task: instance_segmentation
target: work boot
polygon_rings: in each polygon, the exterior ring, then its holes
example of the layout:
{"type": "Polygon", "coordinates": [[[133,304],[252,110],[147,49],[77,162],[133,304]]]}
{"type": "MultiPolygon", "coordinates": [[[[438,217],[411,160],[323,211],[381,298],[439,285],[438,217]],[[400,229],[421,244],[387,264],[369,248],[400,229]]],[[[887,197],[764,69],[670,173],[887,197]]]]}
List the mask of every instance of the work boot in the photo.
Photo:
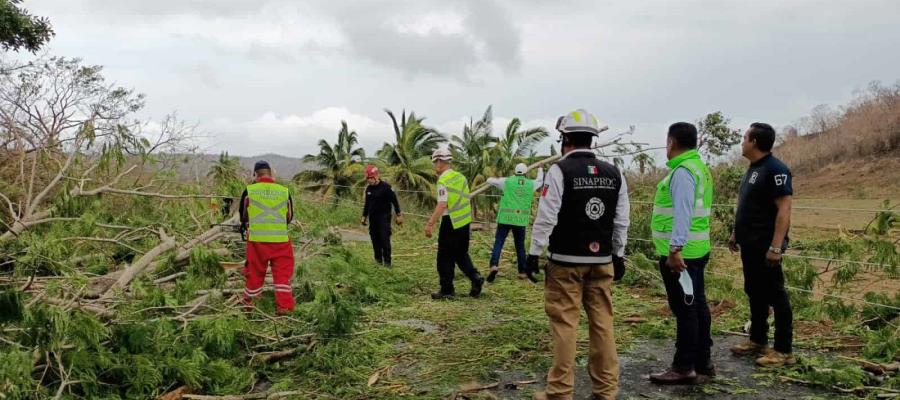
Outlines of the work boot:
{"type": "Polygon", "coordinates": [[[756,359],[756,365],[763,367],[781,367],[787,365],[792,365],[796,363],[795,357],[790,353],[783,353],[776,351],[772,351],[767,354],[763,356],[756,359]]]}
{"type": "Polygon", "coordinates": [[[485,280],[482,276],[476,274],[476,278],[472,282],[472,286],[469,294],[471,297],[476,298],[480,296],[485,280]]]}
{"type": "Polygon", "coordinates": [[[498,273],[498,267],[496,266],[491,266],[490,268],[490,272],[486,280],[490,283],[493,283],[498,273]]]}
{"type": "Polygon", "coordinates": [[[692,369],[685,371],[680,371],[674,368],[669,368],[665,372],[650,374],[649,378],[652,383],[662,385],[694,384],[697,380],[697,373],[692,369]]]}
{"type": "Polygon", "coordinates": [[[452,293],[447,294],[439,291],[431,294],[431,298],[434,300],[451,300],[454,298],[454,294],[452,293]]]}
{"type": "Polygon", "coordinates": [[[528,279],[528,275],[525,273],[521,272],[517,274],[517,277],[519,280],[523,280],[528,279]]]}
{"type": "Polygon", "coordinates": [[[769,351],[767,345],[760,344],[752,341],[748,340],[734,346],[730,349],[734,356],[740,356],[761,354],[765,354],[769,351]]]}
{"type": "Polygon", "coordinates": [[[716,368],[713,362],[710,360],[700,366],[695,367],[695,371],[697,375],[701,375],[710,378],[716,377],[716,368]]]}

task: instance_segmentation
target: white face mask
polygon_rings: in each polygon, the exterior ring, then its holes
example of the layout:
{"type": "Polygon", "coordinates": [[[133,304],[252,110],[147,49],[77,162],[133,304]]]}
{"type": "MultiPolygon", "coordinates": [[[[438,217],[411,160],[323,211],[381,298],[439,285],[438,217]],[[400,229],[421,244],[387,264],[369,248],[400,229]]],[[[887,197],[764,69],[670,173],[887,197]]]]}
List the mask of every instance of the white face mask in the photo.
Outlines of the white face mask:
{"type": "Polygon", "coordinates": [[[693,303],[694,297],[692,279],[687,270],[683,270],[680,274],[679,281],[684,293],[684,298],[685,304],[690,305],[693,303]]]}

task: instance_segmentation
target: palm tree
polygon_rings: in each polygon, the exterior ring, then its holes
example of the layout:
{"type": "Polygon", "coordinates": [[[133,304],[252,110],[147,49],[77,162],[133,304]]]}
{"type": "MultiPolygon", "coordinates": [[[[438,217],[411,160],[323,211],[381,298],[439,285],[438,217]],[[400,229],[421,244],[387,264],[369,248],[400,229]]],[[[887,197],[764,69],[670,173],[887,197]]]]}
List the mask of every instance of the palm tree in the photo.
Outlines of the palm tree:
{"type": "Polygon", "coordinates": [[[213,182],[218,193],[235,196],[240,194],[243,187],[240,176],[243,169],[240,164],[239,158],[229,156],[228,152],[222,152],[216,162],[211,165],[207,175],[213,182]]]}
{"type": "Polygon", "coordinates": [[[462,136],[452,136],[450,148],[454,153],[454,169],[466,176],[469,181],[469,185],[474,188],[486,180],[486,173],[491,161],[491,150],[497,142],[497,138],[492,135],[492,107],[489,106],[480,120],[476,121],[471,121],[463,127],[462,136]]]}
{"type": "Polygon", "coordinates": [[[385,143],[377,155],[387,166],[386,170],[394,185],[401,190],[413,191],[415,199],[424,202],[432,197],[433,184],[435,180],[430,159],[431,152],[441,143],[447,140],[434,129],[423,125],[424,118],[417,118],[414,112],[407,113],[403,110],[399,123],[393,112],[388,109],[384,110],[391,119],[395,135],[395,143],[385,143]]]}
{"type": "Polygon", "coordinates": [[[332,197],[335,201],[354,192],[353,187],[362,184],[362,162],[365,158],[365,151],[358,146],[358,133],[349,129],[346,121],[341,121],[341,126],[337,140],[333,146],[326,139],[321,139],[318,143],[320,149],[318,155],[308,154],[303,157],[302,161],[315,163],[321,168],[299,172],[294,177],[294,181],[312,184],[310,188],[316,191],[320,191],[325,198],[332,197]]]}
{"type": "Polygon", "coordinates": [[[494,166],[494,174],[499,175],[507,175],[513,172],[515,164],[533,158],[535,146],[547,138],[549,135],[548,131],[542,127],[531,128],[520,132],[522,122],[517,118],[513,118],[509,123],[506,128],[505,134],[501,137],[494,148],[493,156],[496,160],[492,163],[494,166]]]}
{"type": "Polygon", "coordinates": [[[642,152],[634,156],[632,162],[638,164],[639,171],[642,176],[644,175],[647,167],[652,166],[655,162],[653,156],[646,152],[642,152]]]}

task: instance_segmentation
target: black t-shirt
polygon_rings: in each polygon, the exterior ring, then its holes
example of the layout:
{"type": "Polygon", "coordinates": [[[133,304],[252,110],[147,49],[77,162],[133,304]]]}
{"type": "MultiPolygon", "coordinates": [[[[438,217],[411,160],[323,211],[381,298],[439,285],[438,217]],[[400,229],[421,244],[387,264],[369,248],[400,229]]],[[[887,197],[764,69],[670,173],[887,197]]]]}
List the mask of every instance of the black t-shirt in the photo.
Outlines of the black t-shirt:
{"type": "Polygon", "coordinates": [[[742,181],[739,192],[737,209],[735,221],[735,233],[737,241],[741,243],[770,243],[775,230],[775,222],[778,210],[774,200],[778,198],[793,194],[792,183],[792,174],[789,168],[782,162],[770,154],[751,164],[742,181]]]}
{"type": "Polygon", "coordinates": [[[391,206],[393,205],[396,214],[400,214],[400,207],[395,193],[390,185],[383,181],[379,181],[376,185],[367,185],[366,190],[363,216],[372,219],[390,217],[391,213],[391,206]]]}

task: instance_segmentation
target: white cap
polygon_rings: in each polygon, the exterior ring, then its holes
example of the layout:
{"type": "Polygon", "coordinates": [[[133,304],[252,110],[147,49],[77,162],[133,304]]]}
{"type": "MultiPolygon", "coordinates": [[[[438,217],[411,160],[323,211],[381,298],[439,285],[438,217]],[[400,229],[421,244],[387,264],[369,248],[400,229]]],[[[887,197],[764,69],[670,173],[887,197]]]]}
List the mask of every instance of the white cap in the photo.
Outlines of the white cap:
{"type": "Polygon", "coordinates": [[[578,109],[560,117],[557,122],[556,129],[561,133],[587,133],[596,136],[601,132],[606,130],[608,127],[604,125],[592,114],[583,109],[578,109]]]}
{"type": "Polygon", "coordinates": [[[519,163],[515,166],[514,170],[516,175],[525,175],[527,172],[527,166],[523,163],[519,163]]]}
{"type": "Polygon", "coordinates": [[[440,160],[441,161],[452,161],[452,153],[447,148],[443,147],[439,147],[435,149],[431,156],[432,162],[440,160]]]}

